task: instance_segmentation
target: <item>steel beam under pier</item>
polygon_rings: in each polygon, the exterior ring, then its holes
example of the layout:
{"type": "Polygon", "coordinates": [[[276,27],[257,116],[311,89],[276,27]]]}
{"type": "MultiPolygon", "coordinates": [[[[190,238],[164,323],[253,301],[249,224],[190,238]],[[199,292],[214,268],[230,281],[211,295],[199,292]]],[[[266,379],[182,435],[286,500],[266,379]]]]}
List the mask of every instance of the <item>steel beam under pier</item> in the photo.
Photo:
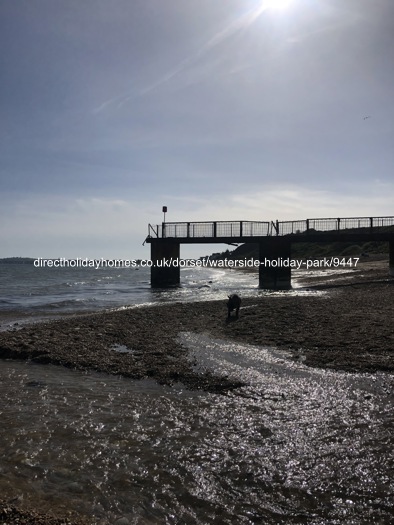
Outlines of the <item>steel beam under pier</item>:
{"type": "Polygon", "coordinates": [[[291,255],[291,243],[289,239],[284,237],[269,237],[259,242],[259,258],[260,262],[259,271],[259,287],[263,289],[280,290],[287,290],[291,289],[291,267],[283,265],[283,261],[290,261],[291,255]]]}
{"type": "Polygon", "coordinates": [[[172,261],[179,260],[180,256],[180,243],[167,240],[163,241],[159,239],[151,241],[151,259],[152,263],[151,272],[151,286],[155,288],[164,288],[180,285],[180,269],[178,265],[171,264],[172,261]]]}

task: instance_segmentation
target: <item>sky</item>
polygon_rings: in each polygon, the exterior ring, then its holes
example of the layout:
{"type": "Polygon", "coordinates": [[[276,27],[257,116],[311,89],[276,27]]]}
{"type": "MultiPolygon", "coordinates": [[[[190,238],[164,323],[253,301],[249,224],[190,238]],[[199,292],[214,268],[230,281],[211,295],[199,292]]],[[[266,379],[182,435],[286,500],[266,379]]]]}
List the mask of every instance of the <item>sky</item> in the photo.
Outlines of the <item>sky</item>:
{"type": "MultiPolygon", "coordinates": [[[[0,257],[61,257],[150,258],[149,245],[143,246],[149,225],[163,221],[162,206],[167,206],[166,221],[287,220],[323,217],[394,216],[394,66],[394,0],[0,0],[0,257]]],[[[181,256],[192,257],[222,250],[223,245],[181,247],[181,256]]]]}

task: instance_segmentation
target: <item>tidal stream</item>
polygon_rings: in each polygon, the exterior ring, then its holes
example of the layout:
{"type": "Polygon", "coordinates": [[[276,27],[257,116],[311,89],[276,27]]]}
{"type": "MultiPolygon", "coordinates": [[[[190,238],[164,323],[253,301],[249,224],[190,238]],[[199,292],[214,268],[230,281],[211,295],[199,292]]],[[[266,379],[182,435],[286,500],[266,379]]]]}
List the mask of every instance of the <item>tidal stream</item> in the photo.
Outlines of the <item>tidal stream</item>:
{"type": "Polygon", "coordinates": [[[293,361],[285,352],[213,339],[203,334],[181,333],[178,338],[188,349],[197,369],[210,368],[246,382],[247,386],[224,396],[187,390],[180,384],[173,387],[163,387],[150,380],[138,381],[95,373],[86,373],[26,362],[0,361],[1,426],[0,431],[0,494],[11,497],[18,496],[41,510],[63,513],[70,509],[92,517],[96,523],[127,524],[323,524],[390,524],[394,514],[393,377],[387,374],[351,374],[307,368],[301,354],[293,361]]]}

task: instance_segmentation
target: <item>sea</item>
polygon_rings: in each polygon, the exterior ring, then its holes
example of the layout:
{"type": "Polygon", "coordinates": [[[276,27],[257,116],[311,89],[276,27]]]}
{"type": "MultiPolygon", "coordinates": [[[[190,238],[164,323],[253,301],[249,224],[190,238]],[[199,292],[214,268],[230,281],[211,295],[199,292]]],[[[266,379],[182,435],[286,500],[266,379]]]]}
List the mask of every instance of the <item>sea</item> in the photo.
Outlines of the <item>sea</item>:
{"type": "MultiPolygon", "coordinates": [[[[0,325],[2,317],[10,320],[3,326],[9,326],[12,321],[21,323],[34,320],[75,314],[134,307],[169,302],[182,302],[216,300],[226,301],[229,294],[238,293],[245,297],[283,293],[259,290],[257,272],[249,272],[232,269],[225,269],[201,267],[180,268],[181,282],[179,287],[163,289],[152,288],[150,282],[150,269],[142,266],[122,268],[101,267],[97,268],[65,267],[36,267],[32,264],[5,264],[0,264],[0,325]]],[[[295,278],[293,290],[285,293],[291,295],[317,293],[302,289],[295,278]]]]}
{"type": "MultiPolygon", "coordinates": [[[[347,373],[306,367],[301,349],[296,359],[279,348],[248,345],[222,340],[203,333],[180,332],[178,341],[188,349],[195,367],[238,378],[247,385],[225,395],[189,390],[180,383],[165,387],[150,379],[136,380],[94,372],[84,372],[24,361],[0,359],[0,496],[13,499],[20,506],[33,506],[38,510],[59,516],[86,515],[97,525],[161,524],[224,525],[274,524],[347,525],[391,524],[394,516],[394,445],[393,376],[382,372],[371,374],[347,373]]],[[[169,302],[219,299],[225,301],[228,294],[236,292],[253,298],[263,294],[296,294],[301,301],[313,292],[294,282],[293,290],[286,292],[259,291],[257,275],[236,270],[200,269],[181,269],[181,286],[170,290],[152,290],[148,269],[69,269],[39,268],[23,264],[0,264],[0,317],[1,329],[19,330],[26,323],[78,313],[130,308],[169,302]]]]}

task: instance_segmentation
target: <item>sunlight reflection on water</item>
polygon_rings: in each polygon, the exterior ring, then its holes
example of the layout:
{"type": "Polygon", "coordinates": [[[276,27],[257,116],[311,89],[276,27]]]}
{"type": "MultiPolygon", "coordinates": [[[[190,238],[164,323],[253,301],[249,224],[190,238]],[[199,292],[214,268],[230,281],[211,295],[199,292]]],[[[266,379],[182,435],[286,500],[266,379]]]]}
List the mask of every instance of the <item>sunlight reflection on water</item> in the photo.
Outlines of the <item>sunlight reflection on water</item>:
{"type": "Polygon", "coordinates": [[[225,524],[274,523],[386,523],[393,511],[393,378],[382,373],[374,375],[350,374],[310,369],[281,351],[213,339],[203,334],[181,333],[179,337],[201,369],[208,368],[246,381],[249,385],[226,396],[188,391],[181,385],[163,387],[150,380],[136,381],[102,374],[77,372],[55,367],[0,360],[0,394],[2,398],[0,440],[0,491],[6,495],[24,494],[26,499],[43,509],[73,509],[110,523],[122,518],[124,523],[221,523],[225,524]]]}

